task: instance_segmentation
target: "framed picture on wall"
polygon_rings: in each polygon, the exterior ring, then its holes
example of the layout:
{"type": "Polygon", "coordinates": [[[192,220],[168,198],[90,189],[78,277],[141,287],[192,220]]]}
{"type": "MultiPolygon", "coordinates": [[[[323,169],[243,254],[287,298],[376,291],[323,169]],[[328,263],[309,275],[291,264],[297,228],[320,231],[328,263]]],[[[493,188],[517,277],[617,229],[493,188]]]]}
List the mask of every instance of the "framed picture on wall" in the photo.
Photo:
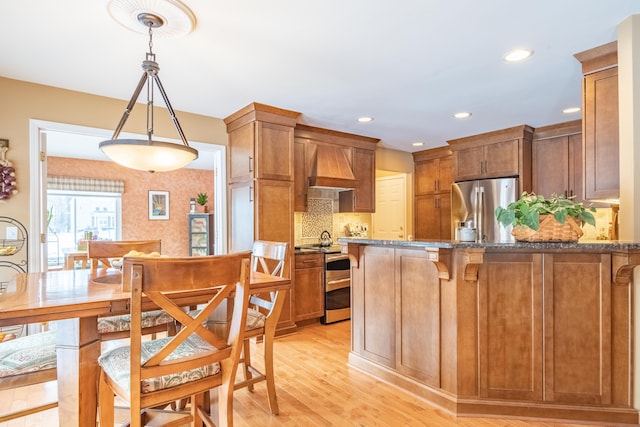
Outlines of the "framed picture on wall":
{"type": "Polygon", "coordinates": [[[169,191],[158,191],[150,190],[148,197],[149,197],[148,201],[149,211],[148,215],[150,220],[169,220],[169,191]]]}

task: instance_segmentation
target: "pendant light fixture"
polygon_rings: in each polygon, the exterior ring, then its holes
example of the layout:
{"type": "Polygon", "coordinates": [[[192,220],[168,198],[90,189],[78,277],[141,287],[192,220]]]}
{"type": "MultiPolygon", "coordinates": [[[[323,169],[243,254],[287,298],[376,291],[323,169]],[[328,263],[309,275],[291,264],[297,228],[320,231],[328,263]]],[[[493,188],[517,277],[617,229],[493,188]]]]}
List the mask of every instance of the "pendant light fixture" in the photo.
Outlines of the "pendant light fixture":
{"type": "Polygon", "coordinates": [[[113,134],[112,139],[101,142],[98,147],[111,159],[115,162],[129,168],[151,172],[160,171],[169,171],[181,168],[187,165],[198,157],[198,151],[190,147],[188,143],[158,75],[159,67],[152,49],[153,43],[153,29],[161,27],[164,23],[163,19],[158,15],[148,12],[144,12],[137,15],[137,20],[143,25],[148,27],[149,41],[149,50],[142,64],[143,74],[113,134]],[[154,114],[153,108],[154,86],[157,86],[183,145],[153,140],[154,114]],[[117,139],[129,116],[145,84],[147,95],[147,139],[117,139]]]}

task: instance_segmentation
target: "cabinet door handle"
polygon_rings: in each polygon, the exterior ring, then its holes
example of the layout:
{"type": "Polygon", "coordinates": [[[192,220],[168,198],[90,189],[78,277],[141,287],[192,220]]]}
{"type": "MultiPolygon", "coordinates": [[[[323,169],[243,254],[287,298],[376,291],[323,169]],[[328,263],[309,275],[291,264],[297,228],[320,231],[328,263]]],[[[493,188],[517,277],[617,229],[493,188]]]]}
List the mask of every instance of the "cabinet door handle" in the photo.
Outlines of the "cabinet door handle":
{"type": "Polygon", "coordinates": [[[254,202],[254,188],[255,187],[251,186],[249,188],[249,202],[252,203],[254,202]]]}
{"type": "Polygon", "coordinates": [[[249,168],[249,173],[253,173],[253,156],[248,156],[249,168]]]}

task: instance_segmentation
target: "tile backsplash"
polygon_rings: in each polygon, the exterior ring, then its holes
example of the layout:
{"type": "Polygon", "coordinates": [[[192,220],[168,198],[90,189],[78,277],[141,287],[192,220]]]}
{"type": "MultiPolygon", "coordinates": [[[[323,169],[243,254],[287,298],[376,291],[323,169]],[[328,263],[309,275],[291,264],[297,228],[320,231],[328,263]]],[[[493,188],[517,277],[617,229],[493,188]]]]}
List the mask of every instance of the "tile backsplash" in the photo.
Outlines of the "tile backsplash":
{"type": "Polygon", "coordinates": [[[307,212],[295,212],[294,219],[295,228],[294,233],[295,245],[311,244],[318,243],[320,235],[325,229],[330,232],[335,244],[338,237],[347,237],[347,227],[348,225],[352,231],[357,230],[361,232],[360,236],[365,237],[370,236],[371,214],[345,213],[339,213],[339,191],[327,189],[309,189],[307,203],[307,212]]]}
{"type": "Polygon", "coordinates": [[[580,240],[582,241],[593,240],[609,240],[609,225],[612,220],[612,209],[608,208],[597,208],[594,214],[596,222],[596,227],[586,224],[582,227],[583,233],[584,233],[580,240]]]}

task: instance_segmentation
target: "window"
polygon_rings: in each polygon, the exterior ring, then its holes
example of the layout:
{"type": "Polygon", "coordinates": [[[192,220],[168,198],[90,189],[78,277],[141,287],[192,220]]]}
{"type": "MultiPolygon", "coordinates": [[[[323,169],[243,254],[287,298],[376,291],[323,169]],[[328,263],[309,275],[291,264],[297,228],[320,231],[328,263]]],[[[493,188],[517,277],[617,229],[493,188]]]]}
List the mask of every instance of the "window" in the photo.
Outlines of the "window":
{"type": "Polygon", "coordinates": [[[122,182],[78,179],[79,178],[49,177],[48,181],[47,202],[47,255],[49,268],[62,266],[64,262],[64,254],[68,252],[75,252],[85,248],[84,241],[90,239],[121,240],[121,196],[124,186],[122,182]],[[91,191],[98,189],[107,191],[91,191]]]}

